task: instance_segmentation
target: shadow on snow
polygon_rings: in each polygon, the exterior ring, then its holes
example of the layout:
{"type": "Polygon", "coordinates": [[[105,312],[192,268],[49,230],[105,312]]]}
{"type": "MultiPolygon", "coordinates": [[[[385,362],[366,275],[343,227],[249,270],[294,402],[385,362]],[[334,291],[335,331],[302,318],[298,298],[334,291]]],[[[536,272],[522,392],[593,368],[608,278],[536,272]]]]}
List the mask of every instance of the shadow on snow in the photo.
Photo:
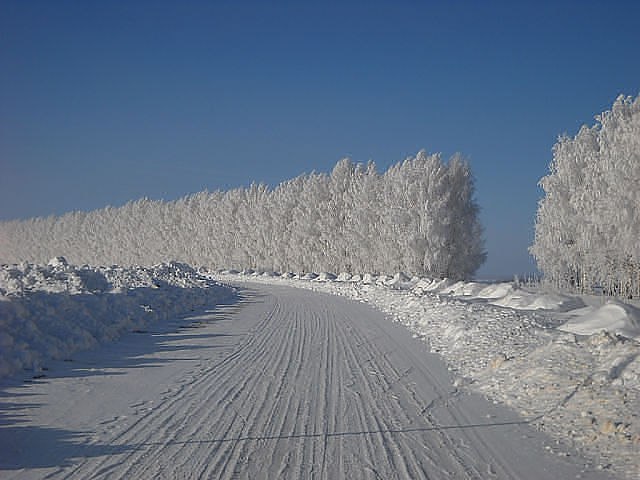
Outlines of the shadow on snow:
{"type": "MultiPolygon", "coordinates": [[[[34,468],[63,468],[73,464],[73,459],[115,455],[134,450],[139,446],[101,444],[90,442],[93,431],[76,431],[31,424],[31,412],[43,406],[48,400],[44,394],[34,391],[33,387],[56,379],[124,375],[127,369],[150,368],[159,367],[169,362],[190,360],[184,356],[179,357],[147,358],[155,353],[197,351],[203,348],[216,347],[215,340],[229,335],[198,332],[201,326],[224,319],[229,308],[235,308],[240,300],[238,293],[222,299],[216,297],[216,304],[193,310],[187,314],[148,323],[129,331],[116,340],[102,343],[91,349],[70,354],[62,360],[46,360],[46,365],[38,375],[26,372],[0,380],[0,470],[16,470],[34,468]],[[171,345],[172,341],[199,340],[206,338],[212,340],[208,347],[200,345],[171,345]]],[[[70,295],[62,293],[38,293],[40,297],[47,294],[52,302],[64,302],[78,309],[91,308],[91,295],[70,295]]],[[[149,299],[148,294],[179,298],[179,287],[166,286],[161,291],[137,292],[132,297],[149,299]]],[[[119,301],[124,312],[132,298],[131,291],[120,294],[111,294],[110,301],[115,310],[119,309],[119,301]]],[[[28,297],[11,300],[17,302],[28,302],[28,297]]],[[[136,290],[152,290],[145,288],[136,290]]]]}

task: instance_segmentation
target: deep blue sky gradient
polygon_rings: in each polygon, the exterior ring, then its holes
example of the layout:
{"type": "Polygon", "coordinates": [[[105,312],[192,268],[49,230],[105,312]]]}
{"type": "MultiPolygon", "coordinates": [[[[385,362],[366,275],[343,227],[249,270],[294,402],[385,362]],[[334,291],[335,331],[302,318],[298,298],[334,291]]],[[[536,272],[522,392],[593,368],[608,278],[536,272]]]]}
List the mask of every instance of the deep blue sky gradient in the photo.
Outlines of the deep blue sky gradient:
{"type": "Polygon", "coordinates": [[[524,2],[460,1],[273,2],[1,1],[0,6],[0,220],[55,214],[121,204],[143,196],[169,200],[204,189],[226,189],[259,181],[273,185],[304,172],[329,171],[340,158],[376,162],[380,170],[422,149],[447,155],[460,151],[469,158],[477,180],[477,198],[482,209],[489,257],[480,277],[510,276],[535,270],[526,249],[532,241],[536,204],[541,195],[537,182],[547,171],[553,145],[559,133],[575,134],[582,123],[593,124],[593,116],[608,108],[619,93],[636,96],[640,91],[640,1],[548,1],[524,2]]]}

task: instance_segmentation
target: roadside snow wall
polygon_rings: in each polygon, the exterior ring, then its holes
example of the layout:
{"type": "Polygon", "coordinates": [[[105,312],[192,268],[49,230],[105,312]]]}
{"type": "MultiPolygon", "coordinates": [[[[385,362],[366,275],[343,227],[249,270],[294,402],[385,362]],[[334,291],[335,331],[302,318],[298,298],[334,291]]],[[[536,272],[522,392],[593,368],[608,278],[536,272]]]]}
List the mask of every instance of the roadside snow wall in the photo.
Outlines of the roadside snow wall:
{"type": "Polygon", "coordinates": [[[142,329],[154,322],[221,302],[233,296],[233,290],[203,276],[187,265],[176,263],[162,264],[147,268],[93,267],[78,267],[70,265],[60,256],[45,265],[24,264],[0,266],[0,377],[27,369],[37,374],[48,359],[64,359],[73,352],[90,348],[101,342],[110,341],[127,332],[142,329]]]}

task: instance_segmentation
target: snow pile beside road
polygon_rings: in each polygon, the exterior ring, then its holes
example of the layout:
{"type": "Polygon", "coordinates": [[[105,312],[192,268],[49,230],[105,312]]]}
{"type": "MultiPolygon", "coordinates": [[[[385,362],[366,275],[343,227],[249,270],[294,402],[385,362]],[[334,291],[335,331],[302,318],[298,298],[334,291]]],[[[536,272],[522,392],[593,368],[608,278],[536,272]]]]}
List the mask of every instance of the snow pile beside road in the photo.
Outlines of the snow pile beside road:
{"type": "Polygon", "coordinates": [[[415,293],[435,293],[447,295],[454,297],[463,297],[468,300],[483,300],[490,304],[521,310],[556,310],[565,311],[584,307],[584,303],[578,297],[556,293],[546,292],[535,289],[519,286],[506,282],[491,284],[476,282],[453,282],[448,279],[436,280],[422,279],[409,288],[415,293]]]}
{"type": "MultiPolygon", "coordinates": [[[[585,308],[581,298],[535,291],[508,284],[455,283],[445,280],[414,279],[404,282],[404,289],[388,285],[389,279],[364,283],[340,274],[341,281],[305,281],[273,278],[266,280],[345,296],[370,304],[387,313],[429,344],[432,350],[441,354],[459,378],[459,386],[482,392],[492,399],[508,404],[559,441],[556,452],[563,455],[562,444],[571,444],[606,468],[631,478],[638,478],[640,470],[637,454],[640,448],[640,345],[633,338],[631,327],[638,325],[638,309],[616,302],[597,308],[585,308]],[[573,328],[576,334],[559,330],[573,328]]],[[[229,280],[239,280],[244,277],[223,276],[229,280]]]]}
{"type": "Polygon", "coordinates": [[[0,266],[0,378],[26,368],[39,376],[49,359],[63,359],[75,351],[90,348],[100,342],[111,340],[128,331],[143,329],[150,323],[218,302],[232,294],[230,289],[200,274],[187,265],[176,263],[163,264],[148,268],[92,267],[78,267],[70,265],[61,257],[56,257],[46,265],[25,264],[0,266]]]}
{"type": "Polygon", "coordinates": [[[592,307],[588,307],[579,312],[580,314],[571,319],[561,326],[559,329],[579,335],[592,335],[604,331],[615,333],[626,337],[640,341],[640,309],[614,300],[610,300],[604,305],[598,308],[592,307]]]}
{"type": "Polygon", "coordinates": [[[578,297],[554,293],[546,293],[538,291],[534,289],[521,288],[513,289],[513,288],[504,295],[498,298],[493,299],[492,304],[505,307],[521,310],[543,310],[566,311],[584,307],[584,303],[578,297]]]}
{"type": "Polygon", "coordinates": [[[640,308],[610,299],[605,305],[598,307],[587,307],[580,296],[569,295],[518,286],[507,282],[492,284],[473,282],[458,282],[454,283],[447,279],[440,280],[420,279],[408,285],[403,289],[409,290],[414,294],[419,295],[431,293],[469,300],[481,300],[493,305],[519,310],[532,311],[536,310],[568,313],[572,318],[559,328],[564,331],[581,335],[593,335],[605,331],[631,339],[640,340],[640,308]]]}

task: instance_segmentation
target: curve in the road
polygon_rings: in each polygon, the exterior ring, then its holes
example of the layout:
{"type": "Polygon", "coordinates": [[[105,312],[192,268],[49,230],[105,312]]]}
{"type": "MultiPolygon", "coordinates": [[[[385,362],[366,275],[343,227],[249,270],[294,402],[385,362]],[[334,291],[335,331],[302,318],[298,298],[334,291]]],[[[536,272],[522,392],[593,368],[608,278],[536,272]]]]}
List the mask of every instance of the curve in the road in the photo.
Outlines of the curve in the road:
{"type": "MultiPolygon", "coordinates": [[[[599,472],[585,471],[577,457],[558,458],[544,450],[545,439],[511,411],[494,405],[477,396],[456,390],[444,365],[424,344],[368,306],[341,298],[292,288],[246,284],[241,291],[241,303],[214,314],[213,319],[201,318],[198,333],[222,339],[210,356],[205,344],[197,362],[185,361],[185,370],[176,369],[173,377],[160,376],[162,367],[149,368],[144,381],[153,383],[153,374],[164,384],[160,398],[146,398],[138,391],[141,407],[136,416],[122,416],[120,427],[96,432],[92,441],[113,447],[114,454],[75,459],[71,464],[47,472],[51,478],[107,478],[111,479],[200,478],[231,479],[241,478],[398,479],[512,479],[601,478],[599,472]]],[[[124,373],[133,376],[142,374],[138,370],[124,373]]]]}

